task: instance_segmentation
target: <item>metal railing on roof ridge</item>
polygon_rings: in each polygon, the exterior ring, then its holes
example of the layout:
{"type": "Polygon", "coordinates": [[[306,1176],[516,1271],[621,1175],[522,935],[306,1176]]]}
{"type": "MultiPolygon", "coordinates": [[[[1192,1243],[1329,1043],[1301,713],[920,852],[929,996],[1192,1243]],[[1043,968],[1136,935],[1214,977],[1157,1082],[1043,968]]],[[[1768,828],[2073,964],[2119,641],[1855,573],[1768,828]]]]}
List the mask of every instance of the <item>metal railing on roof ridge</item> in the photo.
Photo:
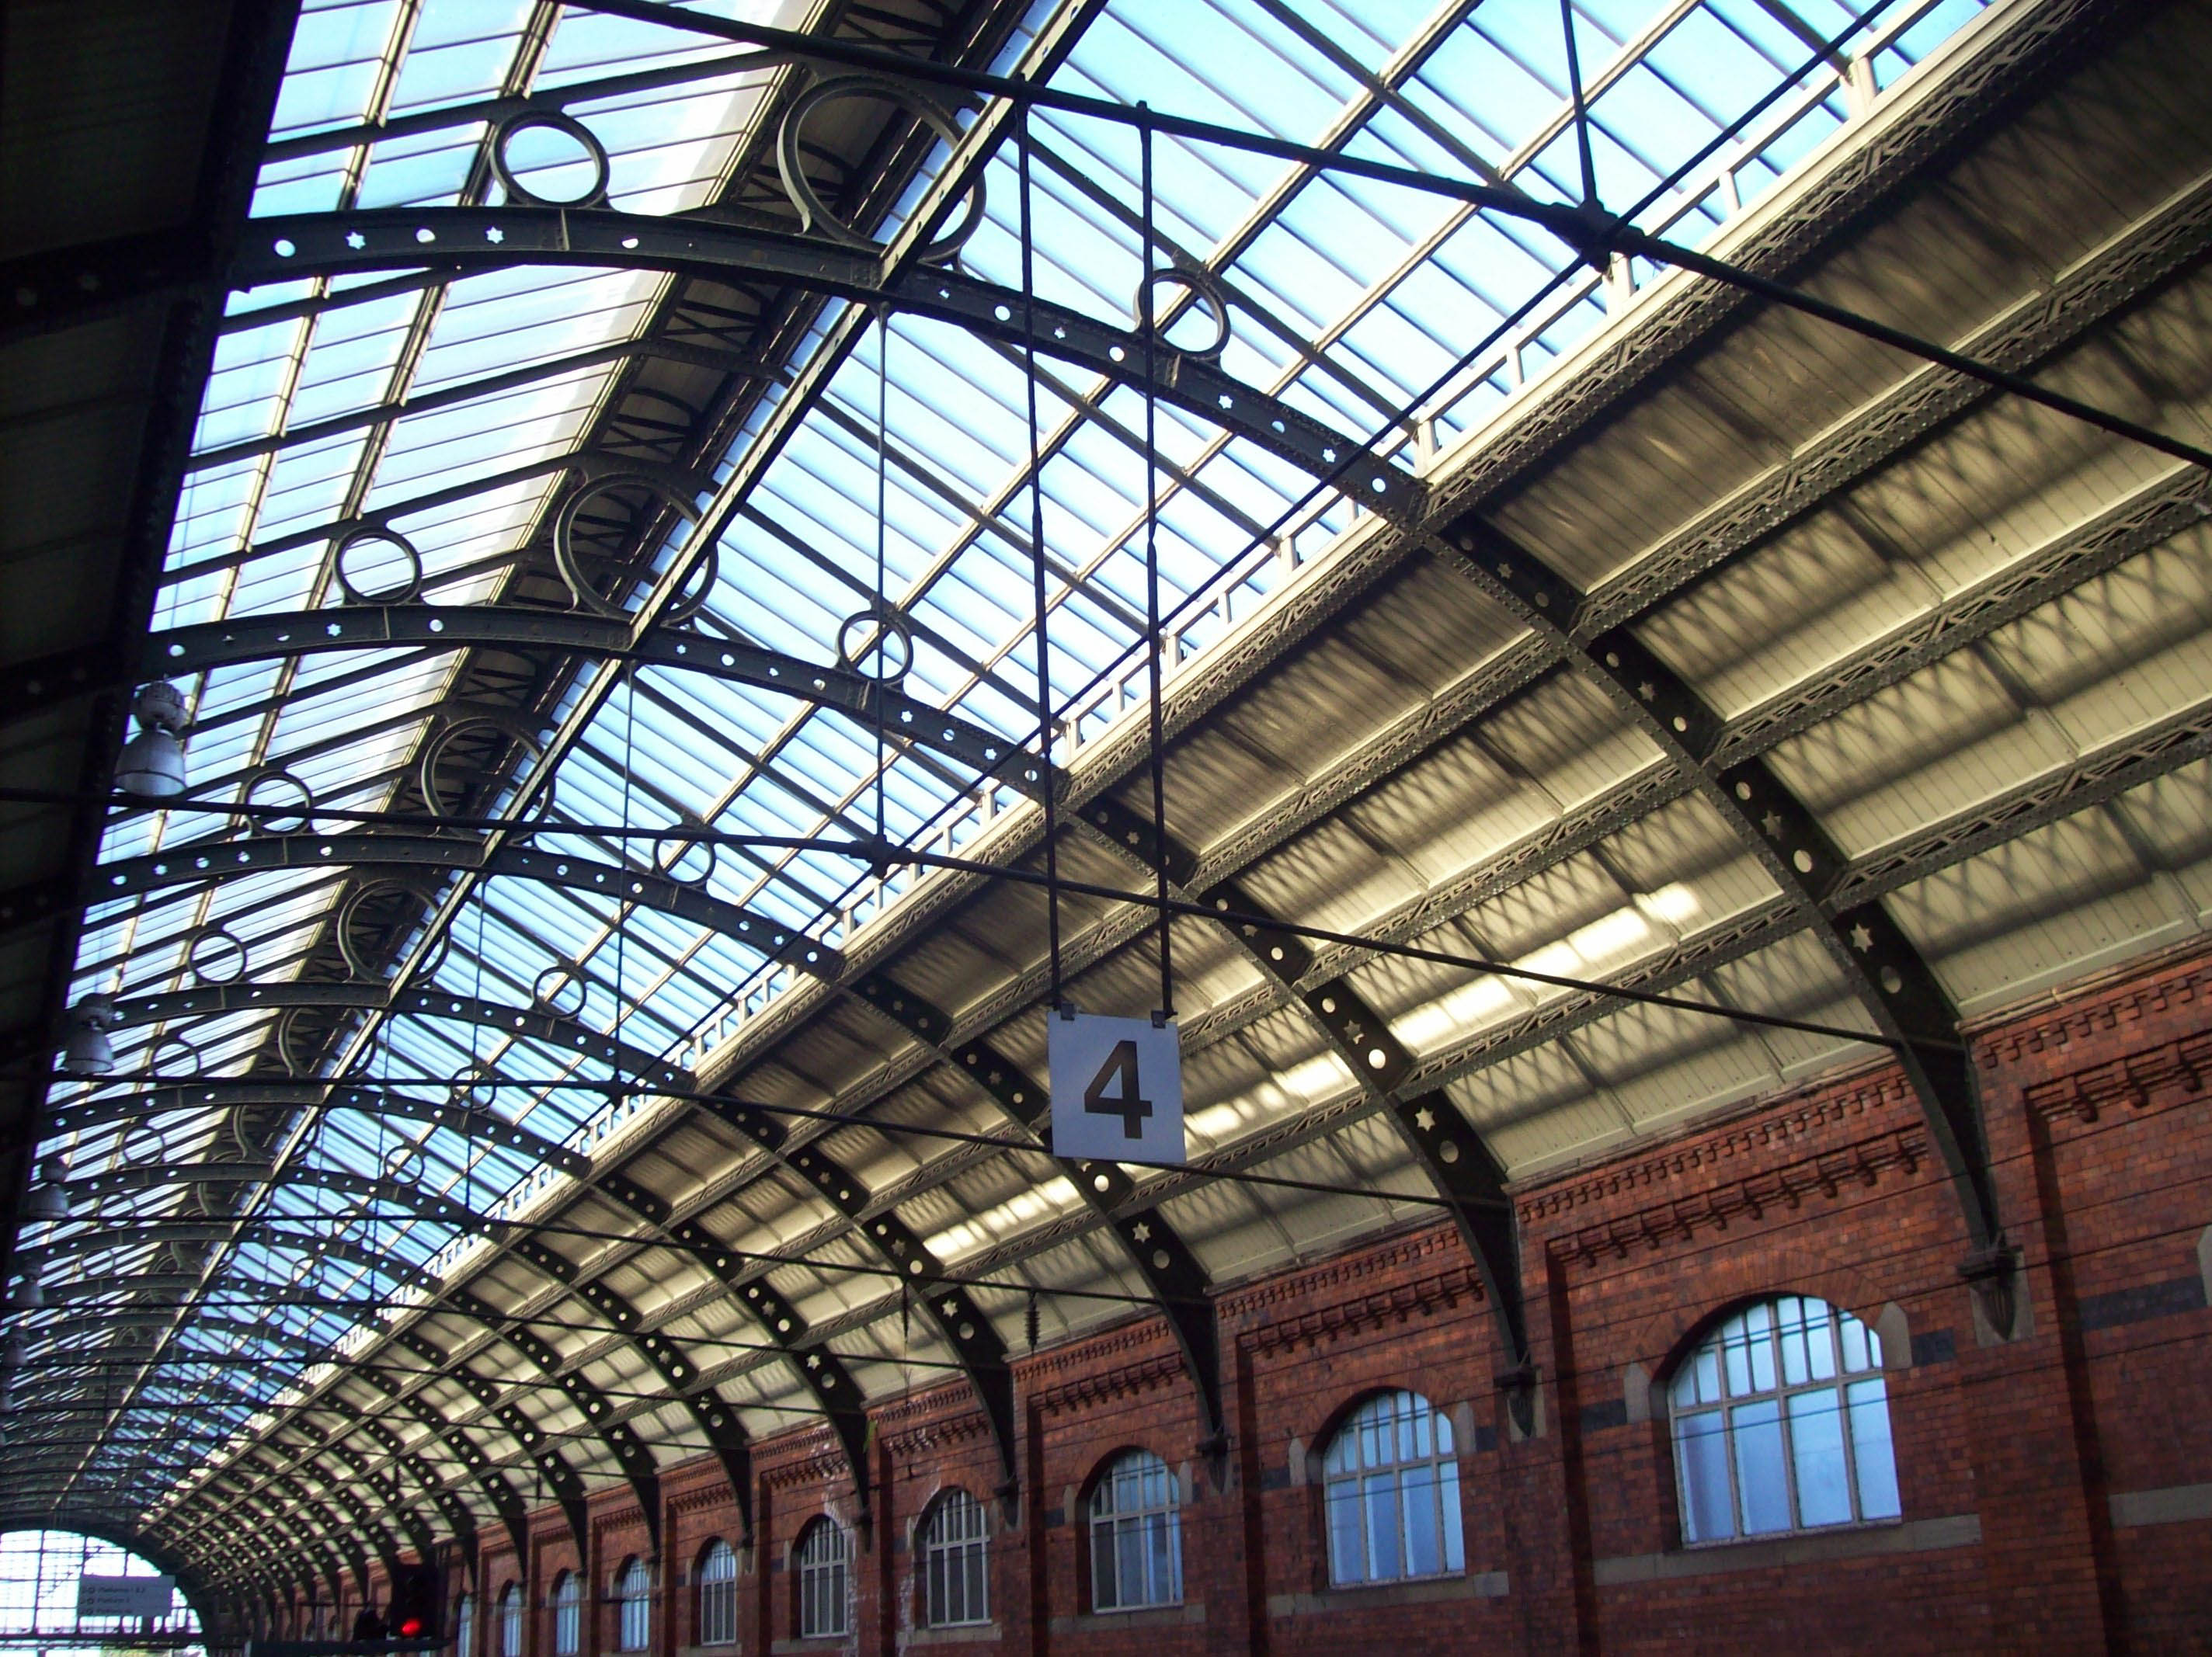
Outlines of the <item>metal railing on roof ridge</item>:
{"type": "MultiPolygon", "coordinates": [[[[1625,325],[1646,293],[1680,274],[1672,270],[1640,273],[1633,260],[1616,259],[1608,270],[1579,271],[1540,308],[1461,369],[1412,415],[1413,434],[1367,452],[1388,462],[1409,455],[1423,479],[1452,473],[1557,375],[1577,365],[1592,341],[1625,325]],[[1566,350],[1542,345],[1541,336],[1576,309],[1595,300],[1607,313],[1604,325],[1566,350]],[[1449,446],[1439,440],[1453,415],[1486,391],[1498,397],[1479,428],[1449,446]],[[1541,350],[1549,359],[1531,367],[1530,352],[1541,350]]],[[[1708,210],[1717,210],[1711,236],[1742,219],[1788,179],[1803,177],[1919,75],[1879,85],[1871,65],[1947,0],[1917,0],[1875,29],[1856,53],[1827,63],[1688,175],[1647,228],[1659,235],[1708,210]],[[1775,167],[1765,156],[1841,94],[1849,114],[1799,161],[1779,168],[1768,191],[1747,194],[1739,177],[1753,166],[1775,167]]],[[[1374,513],[1354,498],[1323,494],[1297,512],[1284,530],[1223,566],[1205,586],[1206,600],[1172,628],[1158,644],[1163,686],[1176,683],[1243,634],[1310,571],[1325,568],[1374,529],[1374,513]],[[1329,531],[1324,523],[1350,501],[1352,522],[1329,531]]],[[[1066,705],[1056,762],[1071,768],[1144,717],[1152,663],[1139,646],[1066,705]]],[[[926,853],[975,854],[977,838],[1029,823],[1039,809],[1012,790],[992,789],[954,800],[909,847],[926,853]]],[[[912,869],[864,877],[848,898],[804,929],[811,935],[848,950],[871,928],[889,920],[927,882],[912,869]]],[[[801,978],[787,967],[772,963],[735,992],[727,1006],[680,1047],[681,1061],[696,1073],[801,978]]]]}

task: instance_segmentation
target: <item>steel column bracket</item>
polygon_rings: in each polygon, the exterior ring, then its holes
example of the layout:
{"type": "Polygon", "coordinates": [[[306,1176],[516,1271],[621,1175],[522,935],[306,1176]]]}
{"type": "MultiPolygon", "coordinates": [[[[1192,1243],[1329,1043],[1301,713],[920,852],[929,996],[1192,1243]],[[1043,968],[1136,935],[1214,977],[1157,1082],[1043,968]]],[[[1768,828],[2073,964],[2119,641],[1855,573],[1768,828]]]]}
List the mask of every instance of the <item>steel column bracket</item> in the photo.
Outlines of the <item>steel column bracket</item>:
{"type": "MultiPolygon", "coordinates": [[[[1039,352],[1143,390],[1147,355],[1143,337],[1063,306],[942,270],[908,270],[886,286],[880,252],[843,246],[832,240],[696,219],[660,217],[600,209],[501,207],[392,209],[254,219],[228,279],[234,288],[369,270],[419,270],[428,258],[469,271],[539,263],[669,270],[723,281],[769,279],[928,317],[1013,347],[1033,342],[1039,352]]],[[[1227,375],[1211,361],[1154,342],[1151,388],[1160,399],[1238,435],[1317,477],[1343,471],[1345,495],[1376,511],[1410,520],[1419,519],[1426,491],[1419,480],[1283,399],[1227,375]]]]}
{"type": "MultiPolygon", "coordinates": [[[[611,1451],[646,1517],[647,1527],[657,1539],[659,1508],[658,1471],[651,1453],[629,1423],[614,1419],[611,1404],[594,1385],[576,1370],[564,1369],[561,1353],[532,1331],[462,1288],[447,1289],[442,1303],[483,1325],[520,1351],[568,1396],[574,1406],[611,1451]]],[[[514,1243],[516,1253],[576,1293],[577,1268],[533,1238],[524,1237],[514,1243]],[[559,1262],[558,1267],[547,1265],[547,1257],[559,1262]]],[[[514,1410],[513,1404],[502,1404],[501,1409],[514,1410]]]]}
{"type": "MultiPolygon", "coordinates": [[[[1385,1108],[1436,1189],[1449,1201],[1455,1223],[1476,1265],[1506,1352],[1515,1366],[1526,1366],[1529,1352],[1514,1211],[1504,1191],[1504,1171],[1459,1108],[1440,1089],[1407,1102],[1397,1095],[1415,1062],[1380,1017],[1343,976],[1307,990],[1299,985],[1314,962],[1310,945],[1291,931],[1268,926],[1263,919],[1224,920],[1219,923],[1267,974],[1296,995],[1373,1102],[1385,1108]]],[[[1266,911],[1250,892],[1234,881],[1221,883],[1201,895],[1184,889],[1196,859],[1152,823],[1110,797],[1100,796],[1073,816],[1099,841],[1150,871],[1163,866],[1180,897],[1227,913],[1264,918],[1266,911]]]]}
{"type": "MultiPolygon", "coordinates": [[[[1176,1337],[1200,1408],[1203,1442],[1220,1442],[1226,1431],[1218,1320],[1204,1265],[1156,1206],[1124,1211],[1135,1198],[1134,1181],[1120,1164],[1055,1157],[1065,1175],[1091,1208],[1102,1217],[1146,1284],[1176,1337]]],[[[1015,1123],[1036,1133],[1049,1154],[1049,1092],[997,1048],[980,1039],[948,1045],[953,1026],[948,1014],[880,971],[862,978],[851,987],[860,1001],[929,1047],[942,1059],[970,1076],[1015,1123]]]]}
{"type": "Polygon", "coordinates": [[[424,835],[353,834],[330,835],[290,834],[185,845],[175,851],[119,860],[96,867],[91,889],[101,901],[173,886],[287,869],[316,869],[392,865],[537,881],[659,911],[718,932],[760,952],[767,958],[833,981],[842,970],[842,957],[832,946],[667,877],[642,870],[510,844],[490,853],[477,841],[424,835]]]}
{"type": "MultiPolygon", "coordinates": [[[[867,1429],[861,1389],[836,1355],[805,1344],[808,1324],[787,1302],[759,1278],[747,1279],[744,1262],[696,1220],[678,1222],[665,1200],[617,1168],[601,1174],[595,1189],[631,1211],[664,1234],[659,1246],[678,1247],[723,1285],[734,1303],[745,1309],[770,1343],[780,1349],[830,1422],[845,1452],[858,1490],[867,1482],[867,1429]]],[[[748,1535],[754,1530],[750,1448],[734,1410],[730,1410],[728,1428],[710,1429],[709,1442],[717,1445],[748,1535]],[[732,1454],[722,1454],[721,1439],[732,1440],[732,1454]]],[[[748,1111],[742,1118],[757,1118],[754,1126],[740,1129],[753,1137],[768,1131],[767,1120],[748,1111]]],[[[705,1102],[700,1108],[736,1125],[738,1113],[726,1114],[716,1102],[705,1102]]]]}
{"type": "MultiPolygon", "coordinates": [[[[414,646],[456,651],[478,646],[580,654],[698,674],[840,710],[862,725],[939,754],[1027,794],[1041,788],[1035,760],[1013,742],[964,716],[945,711],[850,666],[812,661],[683,626],[663,627],[636,640],[628,619],[550,611],[509,604],[436,605],[419,603],[366,603],[308,612],[263,615],[194,625],[149,635],[134,671],[119,660],[98,679],[76,652],[0,670],[0,706],[21,711],[84,695],[131,671],[141,680],[173,677],[227,665],[334,652],[414,646]]],[[[684,480],[704,494],[712,487],[701,480],[684,480]]],[[[0,926],[8,923],[4,897],[0,897],[0,926]]]]}
{"type": "Polygon", "coordinates": [[[925,1312],[966,1373],[991,1431],[1004,1480],[1018,1477],[1014,1388],[1006,1349],[989,1318],[963,1285],[944,1282],[945,1268],[916,1233],[890,1209],[871,1214],[876,1198],[860,1181],[816,1144],[783,1152],[783,1162],[848,1220],[874,1253],[903,1274],[902,1281],[918,1292],[925,1312]]]}
{"type": "Polygon", "coordinates": [[[1836,915],[1825,901],[1847,863],[1814,815],[1759,758],[1723,767],[1714,761],[1726,727],[1722,716],[1624,624],[1583,639],[1575,629],[1588,598],[1494,525],[1470,512],[1454,522],[1439,543],[1457,568],[1527,625],[1566,652],[1569,664],[1635,723],[1687,777],[1816,935],[1908,1078],[1954,1186],[1973,1248],[1980,1252],[2002,1236],[1972,1069],[1960,1038],[1958,1011],[1928,962],[1877,902],[1836,915]]]}

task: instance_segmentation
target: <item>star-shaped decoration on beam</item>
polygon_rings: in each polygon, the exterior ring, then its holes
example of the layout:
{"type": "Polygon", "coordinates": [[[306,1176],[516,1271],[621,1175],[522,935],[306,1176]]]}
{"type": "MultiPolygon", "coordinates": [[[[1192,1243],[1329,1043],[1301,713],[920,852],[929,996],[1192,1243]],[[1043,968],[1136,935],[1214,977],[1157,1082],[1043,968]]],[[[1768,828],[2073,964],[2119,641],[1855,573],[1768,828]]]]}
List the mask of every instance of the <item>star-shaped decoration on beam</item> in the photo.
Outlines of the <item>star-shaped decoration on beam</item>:
{"type": "Polygon", "coordinates": [[[1424,1105],[1414,1113],[1414,1120],[1417,1126],[1423,1132],[1431,1131],[1435,1125],[1435,1117],[1433,1110],[1424,1105]]]}
{"type": "Polygon", "coordinates": [[[1140,1243],[1149,1241],[1151,1237],[1151,1229],[1148,1223],[1140,1220],[1133,1227],[1132,1235],[1134,1240],[1140,1243]]]}
{"type": "Polygon", "coordinates": [[[1761,826],[1770,838],[1779,838],[1784,827],[1784,821],[1778,812],[1770,810],[1761,819],[1761,826]]]}
{"type": "Polygon", "coordinates": [[[366,236],[357,229],[347,233],[345,236],[346,244],[349,248],[358,250],[366,246],[366,236]]]}
{"type": "Polygon", "coordinates": [[[1657,688],[1655,683],[1647,679],[1638,683],[1638,693],[1641,698],[1648,702],[1656,699],[1657,688]]]}
{"type": "Polygon", "coordinates": [[[1862,921],[1854,925],[1850,930],[1850,936],[1853,947],[1863,953],[1869,950],[1874,941],[1870,929],[1862,921]]]}
{"type": "Polygon", "coordinates": [[[818,1370],[821,1366],[821,1359],[818,1353],[810,1353],[806,1359],[806,1367],[811,1370],[818,1370]]]}

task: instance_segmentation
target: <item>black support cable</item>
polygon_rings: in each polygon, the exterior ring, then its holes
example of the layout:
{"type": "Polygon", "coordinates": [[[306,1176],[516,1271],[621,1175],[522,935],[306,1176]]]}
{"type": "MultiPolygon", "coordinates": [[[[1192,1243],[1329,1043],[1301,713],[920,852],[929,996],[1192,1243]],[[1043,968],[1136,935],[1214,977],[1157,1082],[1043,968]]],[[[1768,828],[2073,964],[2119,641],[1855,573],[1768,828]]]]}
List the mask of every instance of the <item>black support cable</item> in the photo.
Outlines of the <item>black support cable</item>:
{"type": "MultiPolygon", "coordinates": [[[[1164,842],[1166,837],[1163,701],[1163,639],[1158,531],[1157,354],[1161,313],[1153,295],[1160,273],[1156,268],[1155,187],[1152,132],[1147,125],[1139,128],[1143,251],[1139,307],[1145,370],[1145,521],[1147,622],[1149,768],[1155,833],[1164,842]]],[[[1171,1019],[1175,1013],[1168,875],[1164,862],[1157,871],[1161,1019],[1171,1019]]]]}
{"type": "Polygon", "coordinates": [[[1019,190],[1018,212],[1024,323],[1024,375],[1031,514],[1030,539],[1039,724],[1038,732],[1044,845],[1049,966],[1049,1005],[1055,1012],[1064,1005],[1057,848],[1056,792],[1054,784],[1052,698],[1048,624],[1048,610],[1038,401],[1035,313],[1035,259],[1030,115],[1025,108],[1018,114],[1016,134],[1019,190]]]}

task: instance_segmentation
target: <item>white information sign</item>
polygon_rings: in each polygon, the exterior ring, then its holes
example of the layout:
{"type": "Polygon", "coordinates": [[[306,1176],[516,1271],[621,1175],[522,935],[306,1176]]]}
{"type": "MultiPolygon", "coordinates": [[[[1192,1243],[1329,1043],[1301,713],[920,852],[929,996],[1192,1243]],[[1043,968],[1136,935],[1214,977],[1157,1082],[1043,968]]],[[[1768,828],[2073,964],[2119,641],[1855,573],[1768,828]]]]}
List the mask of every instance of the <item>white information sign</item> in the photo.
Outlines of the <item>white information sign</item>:
{"type": "Polygon", "coordinates": [[[1186,1159],[1178,1027],[1171,1021],[1158,1027],[1149,1019],[1077,1014],[1071,1019],[1054,1012],[1048,1019],[1053,1149],[1057,1156],[1176,1164],[1186,1159]]]}
{"type": "Polygon", "coordinates": [[[84,1575],[79,1578],[76,1611],[78,1617],[164,1618],[171,1614],[175,1581],[172,1575],[124,1576],[84,1575]]]}

